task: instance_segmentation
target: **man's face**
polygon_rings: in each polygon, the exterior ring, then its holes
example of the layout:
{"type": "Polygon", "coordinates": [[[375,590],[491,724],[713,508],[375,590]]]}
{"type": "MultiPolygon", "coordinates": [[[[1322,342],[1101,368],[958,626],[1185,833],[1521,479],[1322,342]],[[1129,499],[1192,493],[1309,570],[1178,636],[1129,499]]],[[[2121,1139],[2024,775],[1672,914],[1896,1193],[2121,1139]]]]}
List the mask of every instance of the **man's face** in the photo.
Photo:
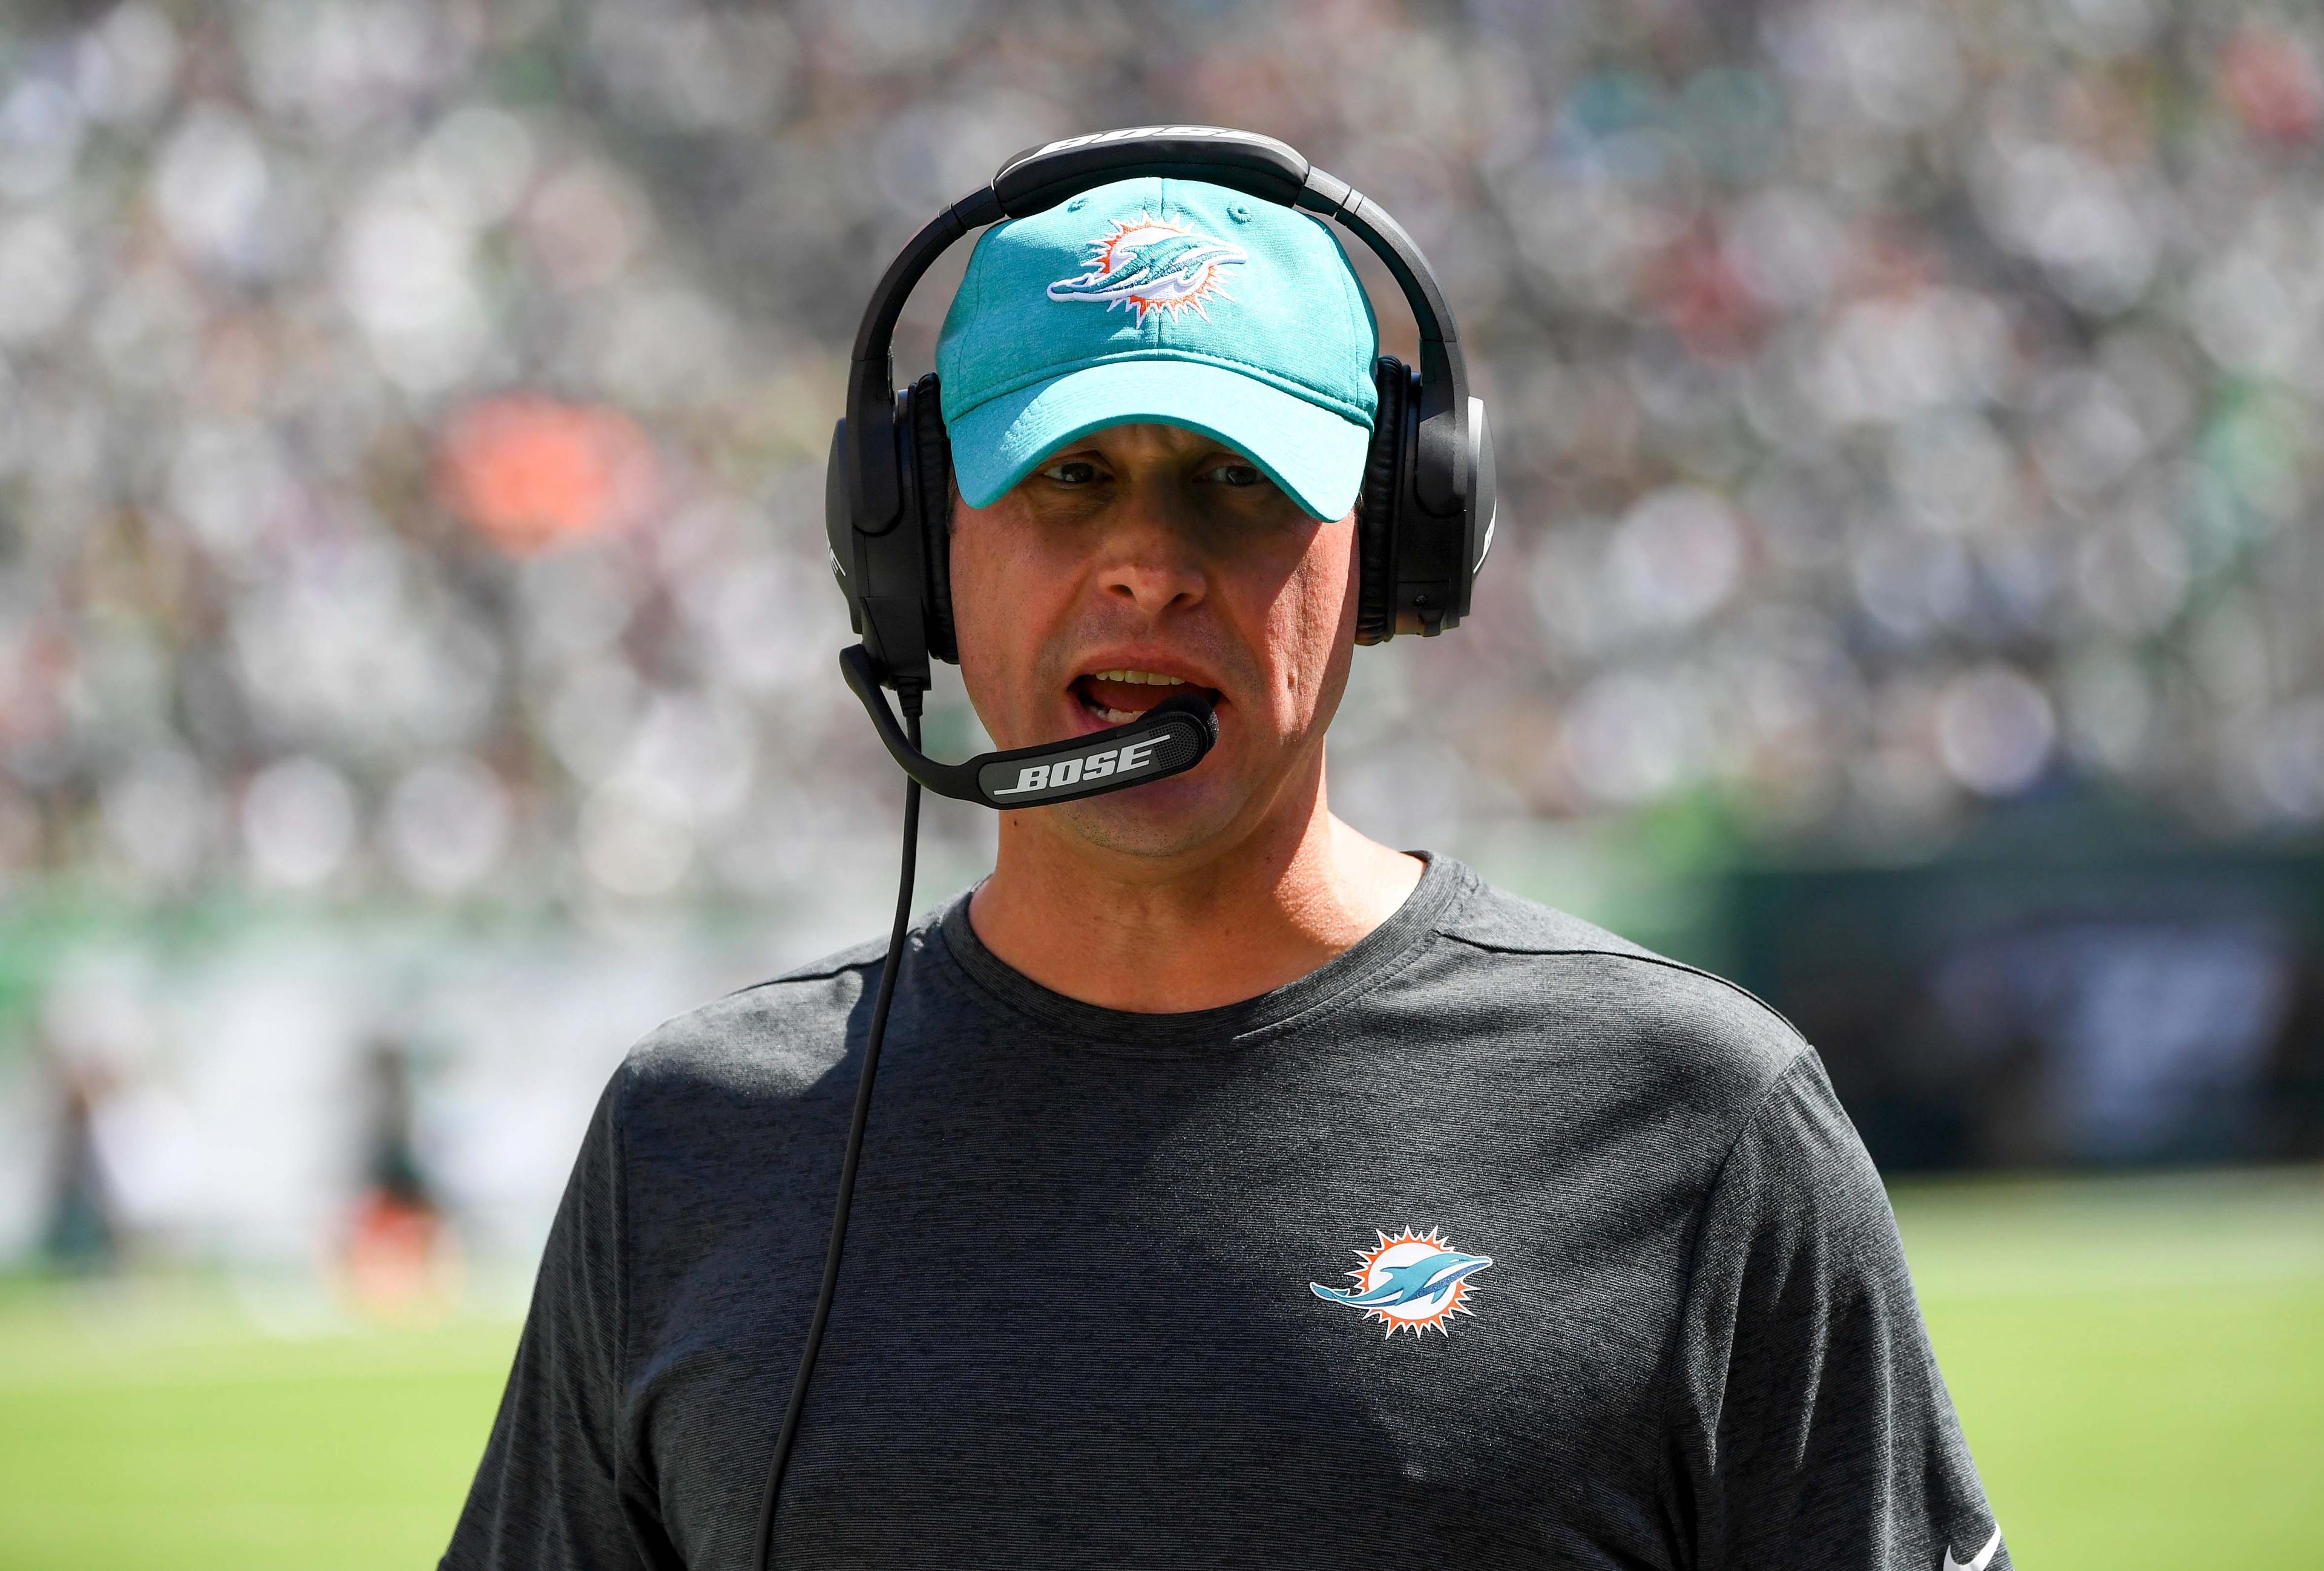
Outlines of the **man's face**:
{"type": "Polygon", "coordinates": [[[1197,768],[1179,776],[1071,803],[1030,809],[1047,827],[1118,853],[1163,857],[1240,840],[1263,818],[1287,783],[1320,768],[1323,732],[1341,698],[1351,654],[1357,579],[1354,514],[1318,523],[1238,452],[1182,428],[1144,423],[1110,429],[1065,445],[987,508],[954,501],[950,567],[961,665],[971,698],[993,739],[1005,749],[1069,738],[1120,724],[1185,688],[1151,678],[1175,679],[1208,693],[1217,708],[1219,744],[1197,768]]]}

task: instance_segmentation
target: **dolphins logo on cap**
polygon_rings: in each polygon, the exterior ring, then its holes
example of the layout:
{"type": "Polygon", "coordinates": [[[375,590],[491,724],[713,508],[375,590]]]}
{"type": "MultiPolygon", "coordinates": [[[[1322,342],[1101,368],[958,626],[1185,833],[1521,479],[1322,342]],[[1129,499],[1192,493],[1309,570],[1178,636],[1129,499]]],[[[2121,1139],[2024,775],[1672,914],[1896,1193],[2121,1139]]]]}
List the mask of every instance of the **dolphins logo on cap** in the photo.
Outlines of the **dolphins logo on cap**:
{"type": "Polygon", "coordinates": [[[1191,308],[1208,320],[1205,299],[1232,299],[1222,286],[1223,269],[1246,262],[1246,254],[1235,245],[1142,213],[1135,222],[1115,219],[1111,233],[1093,242],[1084,273],[1049,283],[1046,291],[1050,300],[1102,302],[1109,309],[1128,304],[1140,324],[1149,310],[1161,310],[1175,314],[1191,308]]]}
{"type": "Polygon", "coordinates": [[[1448,1319],[1454,1314],[1475,1315],[1465,1304],[1474,1290],[1469,1279],[1494,1263],[1490,1257],[1460,1252],[1442,1239],[1434,1228],[1422,1235],[1406,1228],[1394,1238],[1380,1231],[1377,1247],[1355,1251],[1360,1266],[1348,1274],[1357,1281],[1352,1289],[1335,1289],[1311,1281],[1311,1291],[1320,1299],[1360,1309],[1367,1317],[1386,1322],[1388,1338],[1403,1328],[1417,1336],[1432,1326],[1449,1337],[1448,1319]]]}

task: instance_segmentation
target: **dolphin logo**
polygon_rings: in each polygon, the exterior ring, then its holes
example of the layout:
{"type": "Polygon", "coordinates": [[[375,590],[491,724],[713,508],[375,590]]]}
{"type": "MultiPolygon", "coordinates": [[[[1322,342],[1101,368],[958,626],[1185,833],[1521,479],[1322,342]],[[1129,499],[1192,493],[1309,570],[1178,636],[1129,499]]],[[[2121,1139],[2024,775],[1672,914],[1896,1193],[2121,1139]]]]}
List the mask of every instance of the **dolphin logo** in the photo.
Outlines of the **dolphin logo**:
{"type": "Polygon", "coordinates": [[[1246,253],[1233,245],[1143,216],[1135,223],[1116,219],[1112,232],[1093,244],[1084,273],[1050,283],[1046,290],[1049,299],[1064,301],[1098,301],[1109,307],[1129,304],[1140,321],[1148,311],[1160,308],[1174,313],[1190,308],[1207,317],[1203,302],[1209,298],[1229,298],[1220,282],[1224,269],[1246,262],[1246,253]]]}
{"type": "Polygon", "coordinates": [[[1353,1288],[1338,1289],[1310,1281],[1311,1293],[1322,1301],[1347,1305],[1387,1324],[1389,1337],[1398,1329],[1409,1328],[1416,1335],[1432,1326],[1449,1336],[1448,1321],[1452,1313],[1473,1314],[1463,1303],[1471,1291],[1469,1279],[1495,1263],[1491,1257],[1455,1250],[1433,1230],[1423,1235],[1406,1229],[1394,1237],[1380,1232],[1377,1247],[1355,1252],[1361,1264],[1348,1274],[1357,1281],[1353,1288]]]}
{"type": "Polygon", "coordinates": [[[1418,1305],[1433,1310],[1468,1276],[1492,1264],[1491,1258],[1447,1250],[1436,1252],[1406,1264],[1387,1268],[1380,1271],[1381,1284],[1368,1290],[1332,1289],[1311,1281],[1311,1289],[1319,1298],[1356,1307],[1392,1306],[1400,1308],[1418,1305]]]}

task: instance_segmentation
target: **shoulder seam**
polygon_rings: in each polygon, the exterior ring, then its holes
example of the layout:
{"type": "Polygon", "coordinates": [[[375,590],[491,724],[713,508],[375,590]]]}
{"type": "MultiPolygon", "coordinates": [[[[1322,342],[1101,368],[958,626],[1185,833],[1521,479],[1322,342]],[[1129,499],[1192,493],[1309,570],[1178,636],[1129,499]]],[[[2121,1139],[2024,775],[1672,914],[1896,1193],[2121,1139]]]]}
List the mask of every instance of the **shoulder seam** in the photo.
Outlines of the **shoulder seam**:
{"type": "Polygon", "coordinates": [[[880,965],[884,961],[884,952],[881,955],[870,956],[862,960],[834,965],[817,970],[788,972],[734,989],[722,998],[731,998],[762,988],[791,983],[834,978],[844,973],[880,965]]]}
{"type": "Polygon", "coordinates": [[[1778,1021],[1803,1046],[1811,1046],[1802,1030],[1781,1012],[1736,982],[1703,968],[1660,956],[1591,947],[1539,947],[1496,943],[1439,928],[1440,934],[1453,940],[1489,953],[1553,956],[1598,956],[1628,961],[1691,974],[1731,990],[1778,1021]]]}
{"type": "MultiPolygon", "coordinates": [[[[1664,1416],[1666,1427],[1674,1426],[1674,1408],[1679,1403],[1680,1367],[1687,1312],[1693,1300],[1709,1215],[1744,1138],[1756,1127],[1785,1083],[1815,1049],[1803,1039],[1800,1047],[1768,1078],[1737,1123],[1695,1204],[1688,1244],[1685,1277],[1671,1333],[1657,1372],[1658,1400],[1655,1408],[1664,1416]]],[[[1672,1472],[1677,1465],[1668,1446],[1663,1457],[1663,1492],[1666,1499],[1672,1491],[1672,1472]]],[[[1699,970],[1677,962],[1663,961],[1680,969],[1699,970]]],[[[1712,973],[1698,972],[1721,981],[1712,973]]]]}

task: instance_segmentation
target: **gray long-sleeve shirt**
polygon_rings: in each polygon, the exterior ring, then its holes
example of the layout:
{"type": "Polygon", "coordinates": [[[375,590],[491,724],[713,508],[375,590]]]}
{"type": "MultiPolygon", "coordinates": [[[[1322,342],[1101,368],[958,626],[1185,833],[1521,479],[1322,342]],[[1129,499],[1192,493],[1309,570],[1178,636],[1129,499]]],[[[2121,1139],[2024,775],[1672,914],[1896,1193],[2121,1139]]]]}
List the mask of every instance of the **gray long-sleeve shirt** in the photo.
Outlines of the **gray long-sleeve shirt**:
{"type": "MultiPolygon", "coordinates": [[[[1883,1188],[1811,1049],[1775,1014],[1738,989],[1563,914],[1498,892],[1442,856],[1393,919],[1321,969],[1256,1000],[1189,1014],[1123,1014],[1061,997],[1012,971],[977,942],[962,899],[911,936],[881,1067],[838,1297],[775,1528],[775,1565],[797,1567],[1441,1566],[2006,1571],[2008,1563],[1927,1344],[1883,1188]]],[[[767,1465],[813,1304],[881,947],[868,945],[716,1003],[665,1025],[633,1050],[601,1100],[554,1227],[505,1397],[446,1567],[747,1567],[767,1465]]]]}

